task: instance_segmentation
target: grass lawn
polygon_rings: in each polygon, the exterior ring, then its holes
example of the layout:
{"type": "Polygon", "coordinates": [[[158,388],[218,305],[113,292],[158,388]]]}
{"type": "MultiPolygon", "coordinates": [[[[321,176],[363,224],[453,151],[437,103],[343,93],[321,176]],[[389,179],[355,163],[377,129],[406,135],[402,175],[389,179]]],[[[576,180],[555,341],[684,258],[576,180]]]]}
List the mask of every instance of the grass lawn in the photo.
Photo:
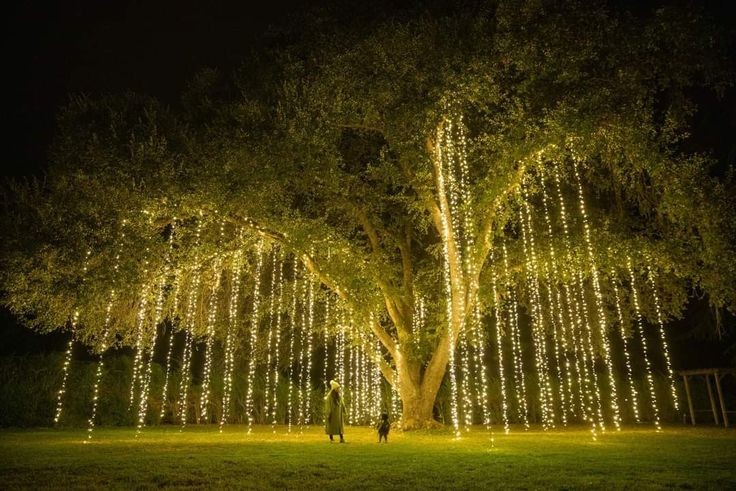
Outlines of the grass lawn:
{"type": "Polygon", "coordinates": [[[695,488],[736,489],[736,431],[711,428],[667,428],[659,434],[648,428],[627,428],[618,433],[612,431],[593,441],[588,430],[580,428],[548,432],[515,430],[510,435],[496,434],[493,448],[488,435],[479,427],[458,441],[442,430],[428,433],[391,433],[388,444],[378,444],[374,430],[358,427],[347,428],[347,444],[330,444],[319,426],[285,435],[285,428],[256,427],[250,436],[242,426],[230,426],[220,435],[215,427],[188,426],[182,434],[177,427],[146,428],[138,440],[132,428],[97,428],[92,443],[84,444],[85,430],[75,429],[0,430],[0,489],[24,487],[116,487],[121,488],[173,486],[274,488],[492,488],[584,488],[695,488]]]}

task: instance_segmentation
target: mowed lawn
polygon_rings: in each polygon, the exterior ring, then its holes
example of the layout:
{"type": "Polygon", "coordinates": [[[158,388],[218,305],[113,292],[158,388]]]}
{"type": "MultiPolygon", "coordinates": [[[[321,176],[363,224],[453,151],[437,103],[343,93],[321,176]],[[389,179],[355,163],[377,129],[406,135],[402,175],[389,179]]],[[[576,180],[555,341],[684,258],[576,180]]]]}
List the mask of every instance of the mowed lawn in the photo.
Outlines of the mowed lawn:
{"type": "Polygon", "coordinates": [[[496,431],[493,447],[488,433],[478,427],[457,441],[446,432],[391,433],[388,444],[379,444],[372,428],[348,427],[345,444],[329,443],[319,426],[286,434],[286,428],[255,427],[251,436],[243,426],[228,426],[221,435],[216,427],[190,426],[181,433],[178,427],[146,428],[138,440],[131,428],[97,428],[92,442],[84,444],[85,430],[76,429],[0,430],[0,488],[157,487],[334,488],[520,488],[689,488],[736,489],[736,431],[720,429],[666,428],[660,434],[649,428],[626,428],[620,432],[610,431],[593,442],[589,430],[582,428],[549,431],[515,429],[508,436],[496,431]]]}

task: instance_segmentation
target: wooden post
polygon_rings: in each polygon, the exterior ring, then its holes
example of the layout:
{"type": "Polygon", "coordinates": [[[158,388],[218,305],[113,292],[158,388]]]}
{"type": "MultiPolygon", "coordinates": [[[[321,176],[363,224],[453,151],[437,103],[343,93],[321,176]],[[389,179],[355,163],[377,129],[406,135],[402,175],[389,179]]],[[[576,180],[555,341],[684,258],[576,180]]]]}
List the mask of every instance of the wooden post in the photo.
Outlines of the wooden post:
{"type": "Polygon", "coordinates": [[[710,403],[714,419],[716,425],[720,424],[714,398],[711,384],[710,379],[710,374],[706,374],[705,376],[710,403]]]}
{"type": "Polygon", "coordinates": [[[718,395],[724,423],[724,427],[728,427],[729,423],[725,405],[723,398],[722,390],[720,380],[720,374],[716,371],[714,374],[716,385],[718,395]]]}
{"type": "Polygon", "coordinates": [[[688,375],[683,374],[684,383],[685,387],[688,404],[691,420],[692,425],[695,426],[696,422],[691,396],[690,388],[689,386],[688,375]]]}

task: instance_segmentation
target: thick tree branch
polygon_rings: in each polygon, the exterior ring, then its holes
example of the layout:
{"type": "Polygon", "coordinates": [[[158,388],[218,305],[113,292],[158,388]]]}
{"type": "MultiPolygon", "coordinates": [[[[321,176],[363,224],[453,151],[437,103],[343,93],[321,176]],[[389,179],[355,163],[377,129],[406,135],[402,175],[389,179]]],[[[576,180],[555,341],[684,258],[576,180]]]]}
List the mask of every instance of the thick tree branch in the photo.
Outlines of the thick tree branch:
{"type": "MultiPolygon", "coordinates": [[[[320,268],[314,257],[305,251],[301,251],[287,240],[287,237],[282,233],[267,228],[257,223],[253,220],[249,218],[241,219],[241,224],[253,230],[262,235],[278,242],[296,252],[308,270],[313,274],[326,286],[334,292],[356,311],[361,311],[358,307],[358,303],[348,290],[340,285],[320,268]]],[[[396,353],[396,342],[391,336],[379,323],[375,322],[368,322],[372,331],[387,349],[393,358],[396,353]]]]}
{"type": "MultiPolygon", "coordinates": [[[[376,279],[383,294],[386,307],[397,329],[405,333],[408,332],[407,323],[407,319],[396,299],[394,297],[391,286],[385,279],[378,277],[376,279]]],[[[358,220],[369,239],[372,250],[372,254],[378,264],[382,264],[382,250],[379,236],[374,226],[363,209],[356,209],[356,215],[358,220]]]]}

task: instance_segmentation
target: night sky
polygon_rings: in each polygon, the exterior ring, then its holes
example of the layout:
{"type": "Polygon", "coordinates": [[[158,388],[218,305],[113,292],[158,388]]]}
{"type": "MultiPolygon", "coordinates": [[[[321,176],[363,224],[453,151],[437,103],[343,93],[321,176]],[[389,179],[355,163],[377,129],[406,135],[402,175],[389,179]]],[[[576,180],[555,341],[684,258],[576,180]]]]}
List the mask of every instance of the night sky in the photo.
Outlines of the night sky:
{"type": "MultiPolygon", "coordinates": [[[[278,0],[259,2],[241,1],[225,7],[219,2],[176,2],[72,0],[49,2],[15,2],[4,9],[4,92],[3,115],[6,127],[2,167],[3,178],[42,177],[49,145],[53,137],[55,112],[73,94],[119,93],[130,90],[151,95],[173,106],[177,106],[181,90],[195,73],[205,67],[217,68],[226,73],[238,67],[249,54],[267,45],[277,33],[287,30],[298,31],[306,13],[305,2],[278,0]]],[[[670,325],[675,368],[692,368],[701,366],[732,365],[736,362],[736,329],[733,316],[722,317],[728,334],[720,341],[715,335],[714,316],[706,301],[692,301],[684,319],[670,325]]],[[[692,149],[710,152],[718,158],[721,172],[736,162],[736,92],[732,89],[721,102],[708,95],[701,98],[702,109],[693,121],[692,149]]],[[[0,312],[0,354],[23,353],[62,348],[65,335],[38,336],[17,325],[12,316],[4,310],[0,312]]],[[[332,16],[350,23],[361,17],[378,19],[401,15],[400,3],[417,5],[422,2],[364,2],[312,2],[311,12],[328,12],[332,16]]],[[[724,2],[701,2],[722,26],[736,26],[735,9],[724,2]]],[[[661,2],[610,2],[640,12],[661,2]]],[[[432,8],[451,9],[452,2],[432,2],[432,8]]]]}

